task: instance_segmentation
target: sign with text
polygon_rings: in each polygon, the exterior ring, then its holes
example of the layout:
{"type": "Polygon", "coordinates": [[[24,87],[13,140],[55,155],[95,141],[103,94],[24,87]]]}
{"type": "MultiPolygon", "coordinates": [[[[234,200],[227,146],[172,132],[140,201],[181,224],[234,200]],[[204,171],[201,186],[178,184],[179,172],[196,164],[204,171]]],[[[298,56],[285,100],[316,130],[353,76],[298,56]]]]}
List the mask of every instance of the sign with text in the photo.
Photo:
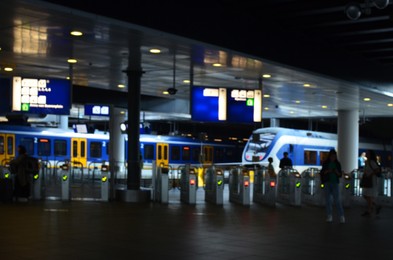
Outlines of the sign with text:
{"type": "Polygon", "coordinates": [[[84,107],[84,113],[85,115],[94,116],[109,116],[109,106],[107,105],[98,105],[86,104],[84,107]]]}
{"type": "Polygon", "coordinates": [[[16,111],[37,114],[52,114],[69,115],[70,111],[71,103],[70,93],[71,87],[70,81],[59,79],[41,79],[31,78],[13,77],[12,84],[12,111],[16,111]]]}

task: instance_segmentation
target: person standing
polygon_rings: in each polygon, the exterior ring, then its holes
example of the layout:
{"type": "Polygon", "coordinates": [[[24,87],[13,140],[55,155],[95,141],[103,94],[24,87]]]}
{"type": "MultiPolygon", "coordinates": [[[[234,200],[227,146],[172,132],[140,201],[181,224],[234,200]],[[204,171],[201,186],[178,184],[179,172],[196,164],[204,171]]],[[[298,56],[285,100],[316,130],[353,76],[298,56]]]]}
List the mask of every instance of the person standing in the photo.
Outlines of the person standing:
{"type": "Polygon", "coordinates": [[[283,158],[280,161],[279,168],[281,169],[288,168],[292,168],[293,166],[292,160],[288,157],[288,152],[284,152],[283,154],[283,158]]]}
{"type": "Polygon", "coordinates": [[[271,157],[269,157],[268,160],[269,163],[267,168],[268,170],[269,175],[271,179],[275,179],[276,177],[275,168],[274,170],[273,162],[273,158],[271,157]]]}
{"type": "Polygon", "coordinates": [[[380,169],[377,161],[377,157],[374,151],[372,150],[367,150],[366,153],[367,161],[366,161],[364,169],[362,178],[369,178],[370,180],[370,187],[362,187],[362,194],[367,203],[367,210],[361,215],[364,216],[368,216],[372,214],[374,210],[375,209],[377,216],[380,212],[381,208],[381,206],[377,205],[375,201],[375,199],[377,195],[377,179],[376,175],[377,173],[380,169]]]}
{"type": "Polygon", "coordinates": [[[27,201],[30,195],[30,177],[28,173],[26,168],[27,164],[27,154],[26,149],[24,146],[20,145],[18,147],[18,156],[12,160],[11,159],[10,165],[11,173],[15,174],[14,198],[18,201],[27,201]]]}
{"type": "Polygon", "coordinates": [[[333,222],[333,214],[332,210],[333,200],[335,202],[339,217],[339,223],[345,223],[344,209],[343,208],[340,193],[339,181],[342,175],[341,163],[337,160],[337,154],[335,150],[331,149],[326,160],[324,161],[322,166],[321,173],[326,181],[324,184],[325,186],[326,206],[326,216],[327,214],[326,222],[333,222]]]}
{"type": "Polygon", "coordinates": [[[358,159],[358,167],[359,169],[363,169],[365,165],[366,159],[367,161],[366,152],[362,152],[358,159]]]}

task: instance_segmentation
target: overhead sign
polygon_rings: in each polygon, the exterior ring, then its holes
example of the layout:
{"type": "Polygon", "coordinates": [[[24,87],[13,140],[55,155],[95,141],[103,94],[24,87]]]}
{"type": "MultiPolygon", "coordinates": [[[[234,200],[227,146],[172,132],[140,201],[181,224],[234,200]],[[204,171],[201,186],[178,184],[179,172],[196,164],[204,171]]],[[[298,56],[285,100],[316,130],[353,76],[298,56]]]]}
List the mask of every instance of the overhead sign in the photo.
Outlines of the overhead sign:
{"type": "Polygon", "coordinates": [[[262,118],[262,91],[258,89],[243,89],[225,88],[205,87],[195,86],[192,88],[191,107],[191,113],[192,119],[197,121],[247,123],[261,122],[262,118]]]}
{"type": "Polygon", "coordinates": [[[86,104],[84,107],[84,113],[85,115],[94,116],[109,116],[109,106],[107,105],[96,105],[86,104]]]}
{"type": "Polygon", "coordinates": [[[69,115],[71,104],[71,86],[70,81],[59,79],[43,79],[31,78],[13,77],[12,88],[12,111],[16,111],[37,114],[54,114],[69,115]]]}

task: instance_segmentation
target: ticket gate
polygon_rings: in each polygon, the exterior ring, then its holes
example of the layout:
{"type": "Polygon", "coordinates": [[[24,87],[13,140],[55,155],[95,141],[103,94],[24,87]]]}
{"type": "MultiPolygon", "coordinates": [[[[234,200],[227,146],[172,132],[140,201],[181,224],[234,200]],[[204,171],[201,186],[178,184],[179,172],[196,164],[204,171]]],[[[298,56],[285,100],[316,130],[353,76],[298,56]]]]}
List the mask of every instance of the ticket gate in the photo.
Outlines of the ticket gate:
{"type": "MultiPolygon", "coordinates": [[[[35,175],[31,176],[32,181],[31,182],[31,195],[33,200],[40,200],[42,199],[44,194],[43,189],[43,172],[41,167],[40,166],[39,172],[34,174],[35,175]]],[[[41,163],[40,164],[41,166],[41,163]]]]}
{"type": "Polygon", "coordinates": [[[309,168],[304,171],[303,171],[301,175],[302,179],[302,183],[301,187],[302,193],[302,203],[309,205],[316,206],[324,206],[325,204],[325,200],[324,185],[321,185],[320,170],[321,169],[315,168],[309,168]]]}
{"type": "Polygon", "coordinates": [[[169,202],[169,177],[168,175],[169,171],[169,167],[167,166],[156,166],[156,162],[154,161],[152,166],[153,166],[152,182],[153,188],[152,197],[153,195],[153,201],[155,201],[160,202],[165,204],[169,202]]]}
{"type": "Polygon", "coordinates": [[[61,200],[66,201],[70,200],[70,168],[68,163],[66,163],[61,166],[61,178],[62,182],[61,187],[61,200]]]}
{"type": "Polygon", "coordinates": [[[288,204],[292,206],[301,206],[301,175],[295,169],[289,168],[285,168],[287,169],[280,170],[278,174],[277,202],[288,204]]]}
{"type": "Polygon", "coordinates": [[[204,185],[205,195],[205,201],[213,203],[217,205],[223,205],[224,180],[224,176],[223,171],[224,170],[216,168],[213,166],[214,167],[207,168],[205,173],[204,175],[204,179],[205,187],[204,185]]]}
{"type": "Polygon", "coordinates": [[[273,207],[277,206],[276,205],[276,196],[277,178],[269,175],[266,167],[257,165],[254,168],[254,173],[253,196],[253,202],[254,202],[273,207]]]}
{"type": "Polygon", "coordinates": [[[352,184],[351,175],[348,173],[343,173],[342,177],[340,181],[341,197],[343,207],[348,208],[351,206],[352,202],[352,184]]]}
{"type": "Polygon", "coordinates": [[[180,200],[185,203],[195,205],[196,203],[197,180],[197,172],[196,168],[192,167],[188,164],[183,168],[180,168],[181,173],[180,184],[181,189],[180,196],[180,200]]]}
{"type": "MultiPolygon", "coordinates": [[[[109,201],[110,188],[109,181],[109,165],[107,165],[103,164],[101,167],[101,200],[104,201],[109,201]]],[[[93,180],[94,182],[94,179],[93,180]]]]}
{"type": "Polygon", "coordinates": [[[383,170],[381,176],[381,177],[376,178],[377,180],[377,189],[378,193],[376,200],[377,204],[385,206],[393,206],[392,187],[392,172],[383,170]]]}
{"type": "Polygon", "coordinates": [[[232,202],[248,206],[251,204],[250,197],[250,177],[247,168],[245,168],[238,167],[230,170],[229,177],[229,201],[232,202]]]}

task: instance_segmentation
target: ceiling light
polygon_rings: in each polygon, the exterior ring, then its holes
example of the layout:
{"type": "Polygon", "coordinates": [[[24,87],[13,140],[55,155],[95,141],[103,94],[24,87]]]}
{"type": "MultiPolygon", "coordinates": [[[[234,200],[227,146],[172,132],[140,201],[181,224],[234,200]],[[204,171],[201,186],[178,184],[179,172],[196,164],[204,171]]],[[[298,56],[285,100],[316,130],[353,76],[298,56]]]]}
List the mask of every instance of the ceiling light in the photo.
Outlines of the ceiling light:
{"type": "Polygon", "coordinates": [[[263,74],[262,77],[265,78],[271,78],[271,75],[269,74],[263,74]]]}
{"type": "Polygon", "coordinates": [[[370,101],[372,99],[370,98],[364,98],[363,101],[370,101]]]}
{"type": "Polygon", "coordinates": [[[183,83],[188,84],[190,83],[190,80],[183,80],[183,83]]]}
{"type": "Polygon", "coordinates": [[[306,83],[302,85],[305,87],[311,87],[311,85],[312,84],[306,83]]]}
{"type": "Polygon", "coordinates": [[[223,65],[219,63],[213,63],[212,66],[216,67],[220,67],[223,65]]]}
{"type": "Polygon", "coordinates": [[[392,103],[388,103],[387,106],[392,107],[393,107],[393,104],[392,103]]]}
{"type": "Polygon", "coordinates": [[[81,36],[84,34],[82,32],[78,31],[71,31],[70,34],[74,36],[81,36]]]}
{"type": "Polygon", "coordinates": [[[327,106],[325,105],[320,106],[324,109],[327,109],[327,106]]]}
{"type": "Polygon", "coordinates": [[[296,100],[295,103],[300,104],[301,102],[302,101],[296,100]]]}
{"type": "Polygon", "coordinates": [[[9,72],[13,71],[13,68],[11,67],[4,67],[4,71],[9,72]]]}
{"type": "Polygon", "coordinates": [[[389,0],[374,0],[373,3],[375,7],[379,9],[383,9],[387,7],[389,4],[389,0]]]}
{"type": "Polygon", "coordinates": [[[67,62],[73,64],[77,63],[77,59],[71,58],[67,60],[67,62]]]}
{"type": "Polygon", "coordinates": [[[268,98],[271,96],[268,94],[264,94],[263,97],[268,98]]]}
{"type": "Polygon", "coordinates": [[[150,53],[157,54],[161,53],[161,50],[157,48],[152,48],[151,50],[150,48],[150,53]]]}
{"type": "Polygon", "coordinates": [[[350,20],[356,20],[361,17],[362,11],[359,3],[355,2],[350,2],[345,8],[345,12],[347,16],[350,20]]]}
{"type": "Polygon", "coordinates": [[[125,85],[123,84],[118,84],[118,88],[125,88],[125,85]]]}

